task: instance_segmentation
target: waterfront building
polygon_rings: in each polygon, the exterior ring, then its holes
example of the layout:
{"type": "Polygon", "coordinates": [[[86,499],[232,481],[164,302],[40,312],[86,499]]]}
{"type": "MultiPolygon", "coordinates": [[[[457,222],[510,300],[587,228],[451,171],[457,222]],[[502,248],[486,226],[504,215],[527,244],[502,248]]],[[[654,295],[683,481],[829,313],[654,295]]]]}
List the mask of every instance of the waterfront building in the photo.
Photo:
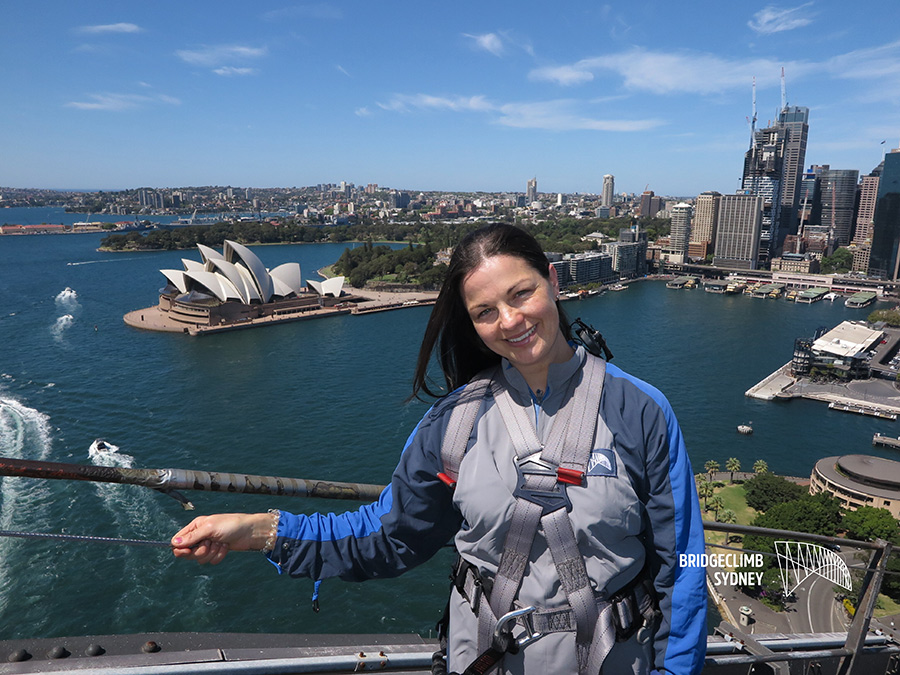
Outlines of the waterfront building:
{"type": "Polygon", "coordinates": [[[736,194],[721,196],[716,228],[717,232],[713,264],[717,266],[745,269],[757,269],[759,252],[761,223],[763,206],[763,198],[755,194],[736,194]]]}
{"type": "Polygon", "coordinates": [[[845,510],[856,511],[861,505],[887,509],[896,518],[900,519],[900,462],[871,456],[854,454],[850,455],[825,457],[816,463],[810,477],[810,493],[815,494],[823,492],[831,494],[838,499],[845,510]]]}
{"type": "Polygon", "coordinates": [[[153,320],[146,320],[140,311],[131,313],[131,323],[138,327],[168,331],[188,332],[192,328],[236,324],[266,317],[281,318],[298,315],[332,305],[341,294],[344,277],[336,277],[323,282],[308,282],[316,290],[308,292],[302,287],[300,263],[285,263],[269,271],[251,249],[226,239],[222,253],[198,243],[201,261],[182,259],[184,270],[166,269],[160,270],[169,283],[160,291],[158,308],[143,310],[148,315],[157,310],[153,320]]]}
{"type": "Polygon", "coordinates": [[[538,200],[537,193],[537,181],[536,177],[535,177],[527,181],[526,194],[526,203],[529,205],[538,200]]]}
{"type": "Polygon", "coordinates": [[[771,260],[770,269],[773,271],[795,272],[803,274],[817,274],[820,270],[819,260],[815,257],[807,253],[783,253],[781,257],[776,257],[771,260]]]}
{"type": "Polygon", "coordinates": [[[867,273],[869,268],[872,235],[881,171],[883,167],[883,162],[869,174],[861,178],[859,188],[859,199],[854,236],[850,249],[853,254],[852,271],[857,272],[867,273]]]}
{"type": "Polygon", "coordinates": [[[874,218],[869,272],[871,276],[893,280],[897,280],[900,266],[900,217],[900,148],[893,150],[885,156],[878,188],[878,194],[874,218]]]}
{"type": "Polygon", "coordinates": [[[548,255],[552,266],[556,269],[559,282],[561,287],[576,286],[582,286],[593,283],[611,283],[619,278],[613,268],[613,257],[609,253],[599,252],[585,252],[587,253],[567,254],[563,255],[560,259],[554,260],[548,255]]]}
{"type": "Polygon", "coordinates": [[[798,210],[800,202],[800,188],[806,154],[809,126],[809,108],[794,106],[784,106],[779,114],[777,126],[785,130],[785,137],[783,159],[783,175],[781,193],[781,229],[785,235],[796,233],[798,224],[798,210]]]}
{"type": "Polygon", "coordinates": [[[746,152],[742,177],[742,190],[747,193],[760,196],[762,200],[760,223],[758,254],[760,263],[766,263],[785,239],[780,230],[783,165],[786,131],[776,126],[756,131],[750,149],[746,152]]]}
{"type": "Polygon", "coordinates": [[[614,204],[615,186],[615,180],[613,175],[607,174],[603,176],[601,200],[601,207],[610,207],[614,204]]]}
{"type": "Polygon", "coordinates": [[[820,183],[821,221],[820,227],[822,231],[827,233],[836,246],[844,246],[850,243],[852,232],[856,201],[856,195],[859,172],[855,170],[840,170],[827,168],[819,174],[820,183]]]}
{"type": "Polygon", "coordinates": [[[694,243],[704,243],[710,245],[715,244],[716,224],[718,214],[721,194],[715,191],[708,191],[700,194],[695,201],[689,242],[694,243]]]}
{"type": "Polygon", "coordinates": [[[690,204],[681,202],[671,208],[671,222],[668,248],[664,249],[663,256],[664,261],[676,264],[682,264],[686,262],[690,237],[693,208],[690,204]]]}

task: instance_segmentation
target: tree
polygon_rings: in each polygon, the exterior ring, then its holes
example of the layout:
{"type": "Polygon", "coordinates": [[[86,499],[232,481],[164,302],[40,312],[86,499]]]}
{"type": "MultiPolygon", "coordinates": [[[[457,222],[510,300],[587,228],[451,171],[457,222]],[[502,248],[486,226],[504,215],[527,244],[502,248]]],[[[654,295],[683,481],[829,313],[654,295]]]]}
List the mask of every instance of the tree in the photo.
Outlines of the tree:
{"type": "Polygon", "coordinates": [[[712,480],[712,474],[720,470],[720,466],[718,462],[714,460],[708,460],[704,466],[706,471],[709,476],[709,480],[712,480]]]}
{"type": "Polygon", "coordinates": [[[764,460],[760,459],[755,462],[753,466],[753,469],[755,473],[759,474],[768,472],[768,463],[764,460]]]}
{"type": "Polygon", "coordinates": [[[704,509],[707,509],[708,500],[714,493],[714,488],[711,481],[704,474],[698,474],[697,479],[698,496],[704,499],[704,509]]]}
{"type": "Polygon", "coordinates": [[[731,457],[726,462],[726,469],[731,473],[730,482],[733,483],[734,481],[734,471],[740,471],[741,467],[740,462],[737,458],[731,457]]]}
{"type": "Polygon", "coordinates": [[[847,512],[843,517],[842,526],[847,532],[849,538],[869,541],[879,539],[890,540],[897,536],[900,531],[897,521],[888,510],[864,505],[853,511],[847,512]]]}
{"type": "Polygon", "coordinates": [[[709,501],[708,510],[714,510],[714,520],[718,521],[718,512],[724,508],[724,501],[720,495],[714,495],[709,501]]]}
{"type": "Polygon", "coordinates": [[[759,473],[744,484],[747,505],[760,512],[766,512],[771,507],[776,504],[793,501],[802,497],[807,492],[802,487],[770,472],[759,473]]]}

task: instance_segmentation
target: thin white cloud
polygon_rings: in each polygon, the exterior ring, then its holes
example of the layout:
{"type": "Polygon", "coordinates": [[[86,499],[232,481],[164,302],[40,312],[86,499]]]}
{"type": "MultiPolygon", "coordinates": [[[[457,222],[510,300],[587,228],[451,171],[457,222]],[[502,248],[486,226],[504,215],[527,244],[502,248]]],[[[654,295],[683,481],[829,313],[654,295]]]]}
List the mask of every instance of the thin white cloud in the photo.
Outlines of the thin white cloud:
{"type": "Polygon", "coordinates": [[[412,109],[424,109],[462,111],[488,111],[496,108],[488,102],[485,97],[481,95],[469,97],[458,96],[454,97],[444,97],[425,94],[405,95],[396,93],[387,104],[378,103],[379,107],[387,110],[399,112],[408,112],[412,109]]]}
{"type": "Polygon", "coordinates": [[[769,5],[755,14],[752,20],[748,21],[748,26],[757,33],[764,34],[769,34],[796,29],[808,25],[812,22],[812,15],[807,10],[814,2],[808,2],[797,7],[791,8],[780,8],[773,5],[769,5]]]}
{"type": "Polygon", "coordinates": [[[232,76],[241,76],[254,75],[258,73],[258,69],[247,67],[241,67],[224,66],[213,69],[213,72],[218,75],[227,77],[232,76]]]}
{"type": "Polygon", "coordinates": [[[568,86],[581,84],[593,80],[594,76],[590,69],[580,64],[573,65],[553,66],[544,67],[533,70],[529,73],[529,79],[536,81],[545,81],[554,82],[563,86],[568,86]]]}
{"type": "Polygon", "coordinates": [[[504,51],[504,44],[502,38],[495,33],[489,33],[477,35],[464,33],[463,35],[472,41],[476,48],[486,51],[499,57],[503,55],[504,51]]]}
{"type": "Polygon", "coordinates": [[[77,31],[81,33],[90,34],[123,33],[136,33],[144,31],[141,27],[132,23],[113,23],[115,24],[92,25],[78,27],[77,31]]]}
{"type": "Polygon", "coordinates": [[[223,65],[227,65],[231,62],[245,62],[261,58],[267,54],[267,47],[252,47],[240,45],[213,45],[191,50],[177,50],[176,55],[182,60],[191,65],[214,68],[223,65]]]}
{"type": "Polygon", "coordinates": [[[658,94],[688,93],[711,94],[747,87],[754,76],[760,86],[771,86],[779,81],[782,65],[796,78],[820,67],[814,64],[799,62],[786,62],[762,58],[747,61],[725,59],[713,54],[683,51],[668,53],[635,48],[622,52],[584,59],[570,65],[540,68],[531,71],[528,78],[538,81],[548,81],[567,86],[590,82],[601,72],[611,72],[620,76],[626,89],[634,91],[647,91],[658,94]]]}
{"type": "Polygon", "coordinates": [[[337,70],[343,74],[348,77],[351,77],[348,71],[340,65],[338,64],[335,66],[337,70]]]}
{"type": "Polygon", "coordinates": [[[357,116],[362,117],[366,117],[372,114],[368,108],[364,106],[364,107],[357,108],[354,112],[357,116]]]}
{"type": "Polygon", "coordinates": [[[181,101],[177,98],[165,95],[148,96],[136,94],[104,93],[100,94],[91,94],[87,96],[88,100],[84,101],[74,101],[63,104],[67,107],[83,110],[119,112],[141,108],[151,104],[160,103],[171,105],[180,105],[181,101]]]}
{"type": "Polygon", "coordinates": [[[377,103],[383,109],[396,112],[408,113],[419,110],[484,113],[489,115],[495,123],[508,127],[539,129],[555,131],[589,130],[622,132],[641,131],[664,125],[664,121],[657,119],[627,120],[615,119],[598,119],[582,112],[583,102],[572,99],[563,99],[539,102],[518,102],[499,104],[491,102],[484,95],[447,97],[419,93],[414,95],[396,94],[386,103],[377,103]]]}
{"type": "Polygon", "coordinates": [[[328,3],[309,3],[290,6],[265,12],[262,16],[263,19],[269,21],[278,21],[293,18],[308,18],[334,20],[343,19],[343,12],[340,8],[328,3]]]}
{"type": "Polygon", "coordinates": [[[579,113],[580,101],[568,99],[531,103],[509,103],[500,107],[500,115],[496,122],[505,126],[556,131],[590,130],[616,132],[630,132],[643,131],[661,126],[666,123],[658,119],[625,120],[621,119],[598,119],[579,113]]]}

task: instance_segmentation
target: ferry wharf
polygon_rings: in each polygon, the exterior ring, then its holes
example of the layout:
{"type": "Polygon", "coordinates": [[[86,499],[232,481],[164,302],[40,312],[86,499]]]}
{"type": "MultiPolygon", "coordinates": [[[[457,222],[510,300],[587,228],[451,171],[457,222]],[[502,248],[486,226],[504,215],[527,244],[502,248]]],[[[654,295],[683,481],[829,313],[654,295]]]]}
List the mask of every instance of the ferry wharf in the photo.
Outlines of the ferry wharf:
{"type": "Polygon", "coordinates": [[[803,398],[828,403],[831,409],[891,419],[895,419],[900,412],[900,392],[891,381],[879,379],[855,380],[844,383],[815,383],[807,378],[791,375],[791,364],[787,363],[745,392],[748,397],[764,400],[803,398]]]}

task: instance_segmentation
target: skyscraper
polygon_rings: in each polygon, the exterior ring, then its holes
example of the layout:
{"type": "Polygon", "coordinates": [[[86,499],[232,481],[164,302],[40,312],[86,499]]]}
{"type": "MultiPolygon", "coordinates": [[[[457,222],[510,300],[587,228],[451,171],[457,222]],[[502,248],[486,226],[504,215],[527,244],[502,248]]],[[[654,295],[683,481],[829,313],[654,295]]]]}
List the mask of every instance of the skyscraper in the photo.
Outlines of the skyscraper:
{"type": "Polygon", "coordinates": [[[690,240],[691,223],[693,208],[690,204],[682,202],[672,207],[671,212],[670,242],[669,247],[671,252],[669,260],[676,263],[684,263],[687,257],[688,248],[688,244],[690,240]]]}
{"type": "Polygon", "coordinates": [[[614,184],[614,176],[609,174],[603,175],[603,180],[601,200],[601,206],[612,206],[614,202],[615,187],[614,184]]]}
{"type": "Polygon", "coordinates": [[[856,192],[858,180],[858,170],[848,170],[826,169],[819,174],[820,183],[819,190],[821,206],[821,229],[826,232],[837,246],[845,246],[850,243],[855,209],[856,192]]]}
{"type": "Polygon", "coordinates": [[[713,265],[743,269],[756,269],[758,265],[760,235],[763,207],[763,197],[753,194],[737,194],[721,196],[716,230],[717,232],[713,265]]]}
{"type": "Polygon", "coordinates": [[[893,150],[885,156],[883,170],[879,181],[878,198],[875,210],[869,273],[870,275],[893,280],[898,280],[898,266],[900,266],[900,148],[893,150]]]}
{"type": "Polygon", "coordinates": [[[537,182],[536,177],[531,179],[527,181],[526,198],[526,202],[529,206],[532,202],[537,201],[537,182]]]}
{"type": "Polygon", "coordinates": [[[762,206],[759,251],[760,263],[765,263],[771,258],[784,236],[780,230],[782,185],[786,130],[777,125],[756,131],[750,149],[746,152],[742,180],[742,191],[762,197],[762,206]]]}
{"type": "Polygon", "coordinates": [[[785,137],[781,199],[780,238],[776,245],[781,246],[785,234],[792,234],[797,232],[800,182],[805,164],[805,157],[807,148],[809,109],[805,107],[791,106],[784,106],[779,114],[777,126],[785,130],[785,137]]]}
{"type": "Polygon", "coordinates": [[[873,227],[878,194],[878,188],[883,167],[883,162],[869,174],[861,178],[859,189],[859,206],[857,211],[856,224],[851,250],[853,254],[852,271],[867,273],[869,269],[873,227]]]}
{"type": "Polygon", "coordinates": [[[699,195],[695,202],[690,238],[691,242],[700,242],[711,244],[715,241],[715,230],[721,196],[719,192],[709,191],[699,195]]]}

